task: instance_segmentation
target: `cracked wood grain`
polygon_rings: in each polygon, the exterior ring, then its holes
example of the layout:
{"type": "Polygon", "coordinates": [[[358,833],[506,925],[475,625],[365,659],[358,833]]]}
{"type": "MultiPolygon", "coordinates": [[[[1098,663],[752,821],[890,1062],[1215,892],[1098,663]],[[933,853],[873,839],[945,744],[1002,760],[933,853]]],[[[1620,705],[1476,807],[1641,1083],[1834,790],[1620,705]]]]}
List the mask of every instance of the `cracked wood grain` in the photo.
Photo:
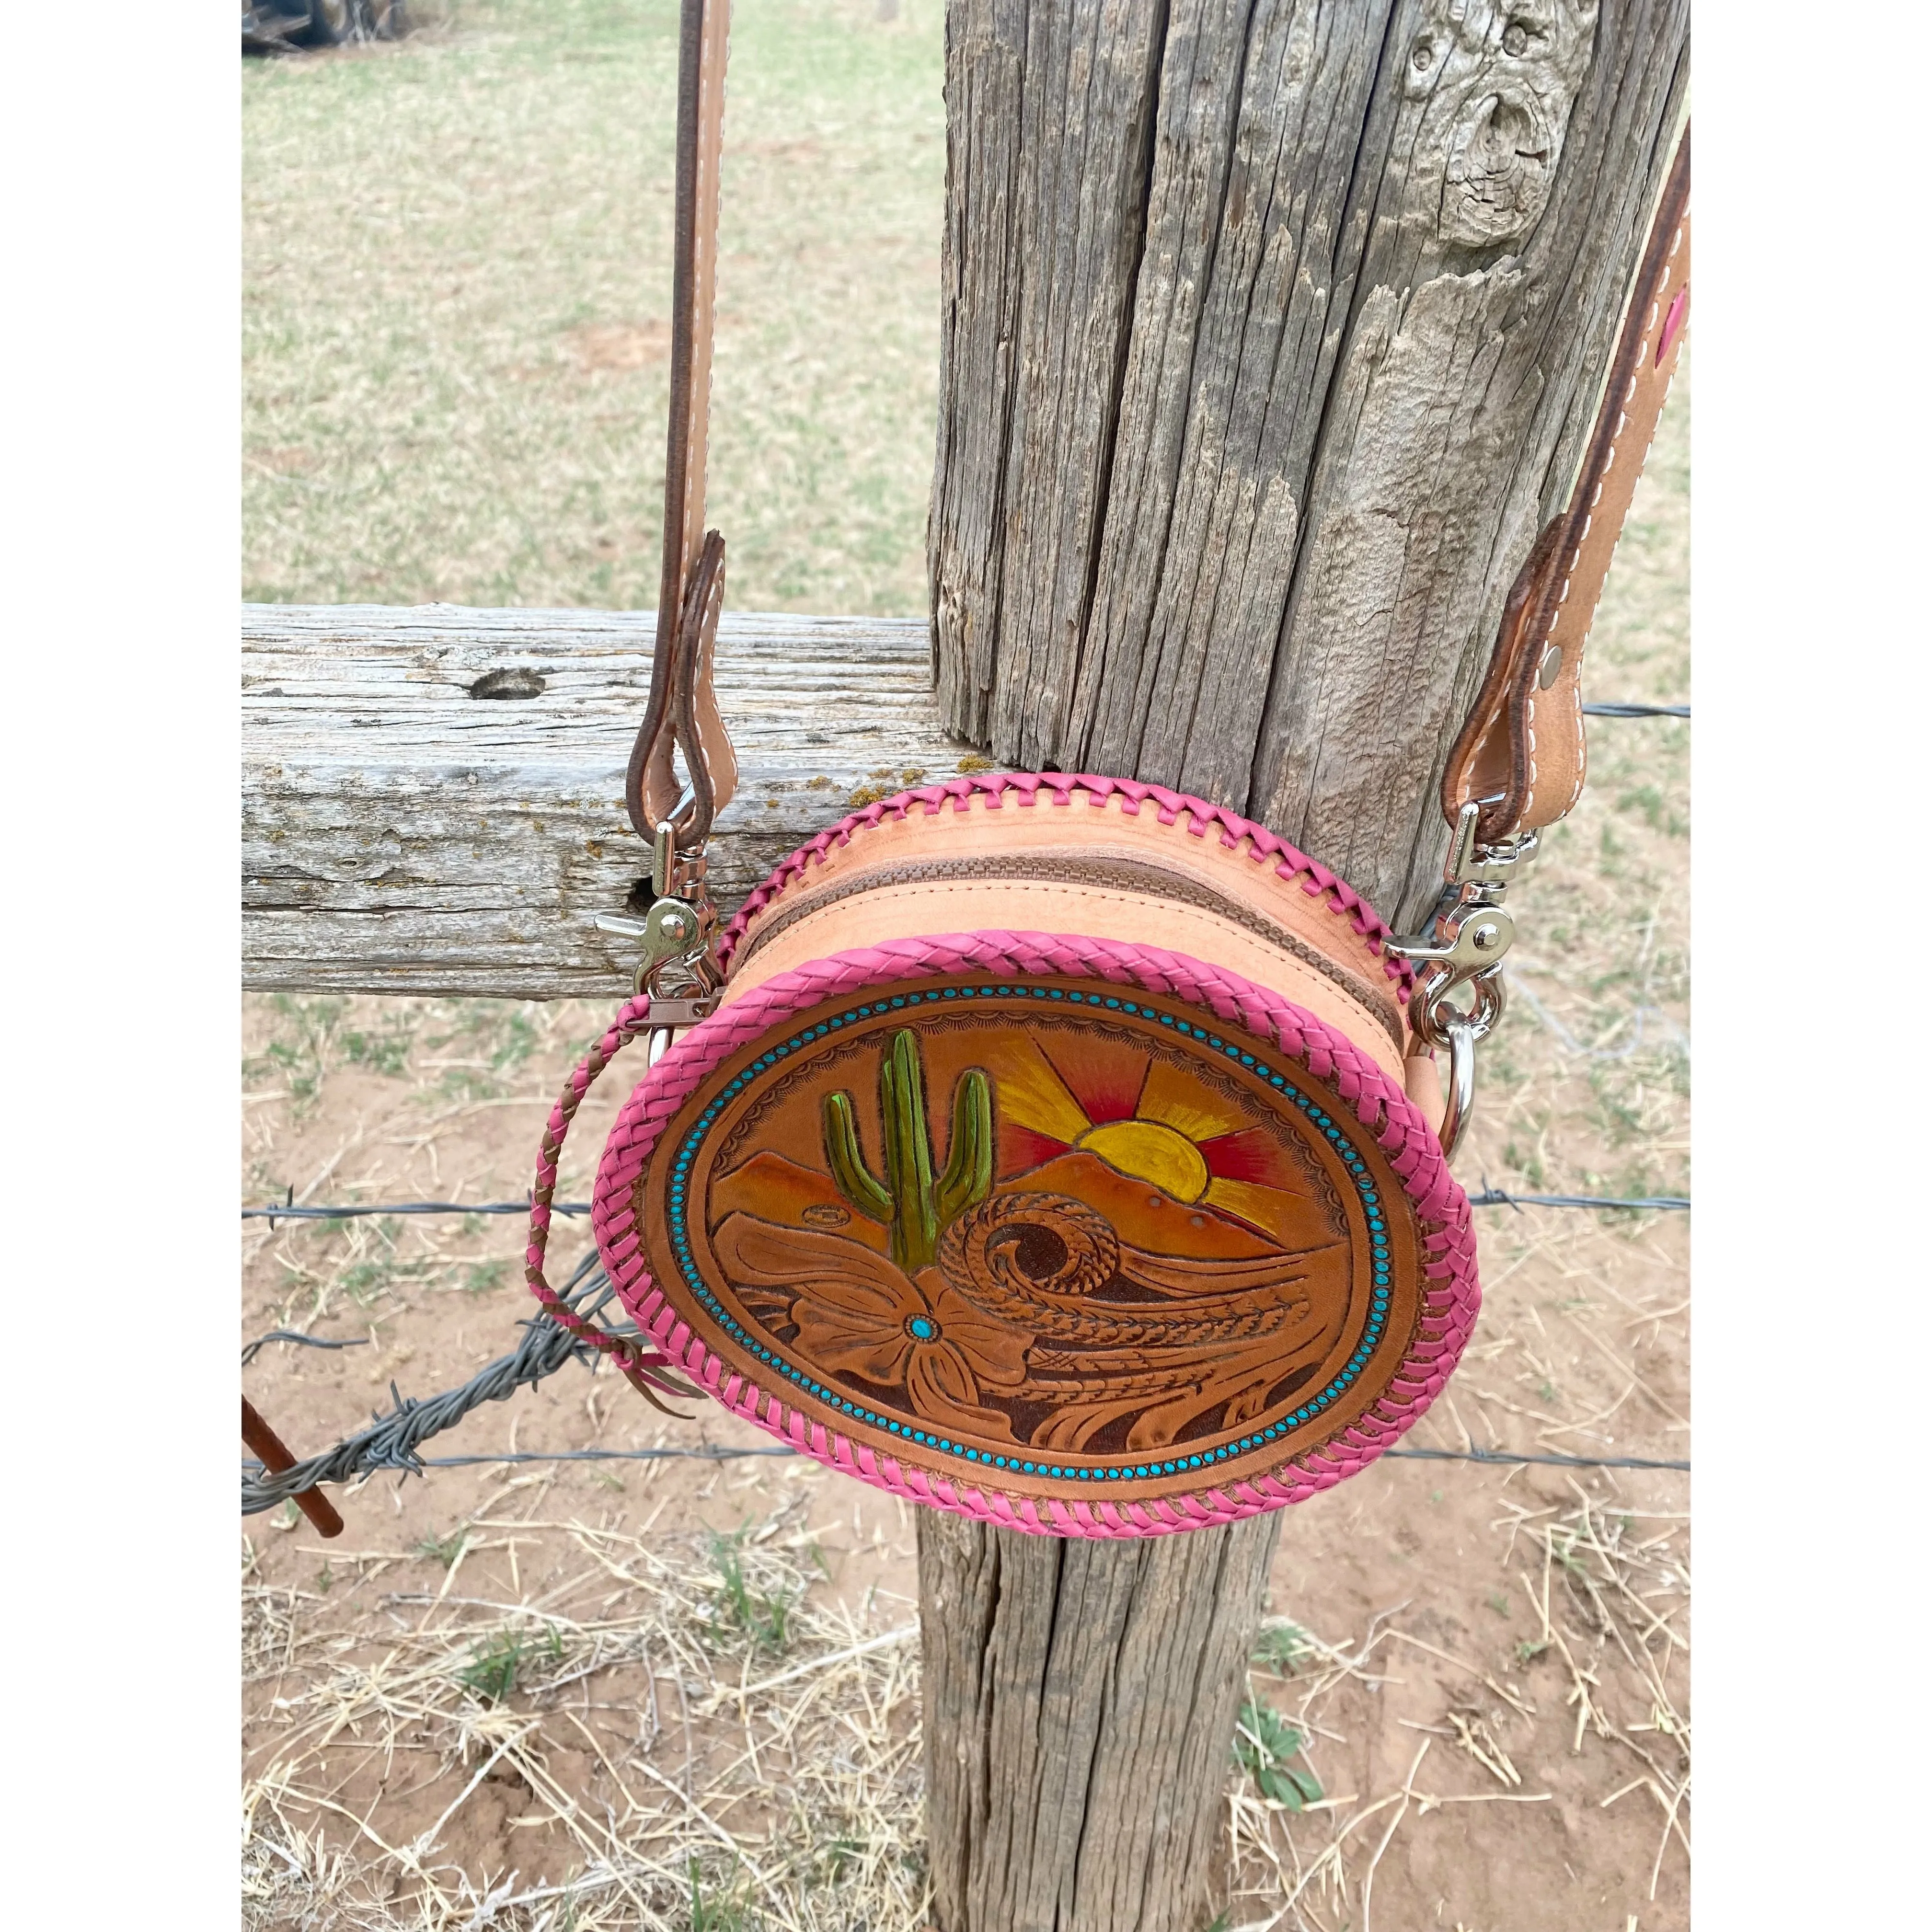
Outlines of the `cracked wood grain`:
{"type": "MultiPolygon", "coordinates": [[[[928,533],[934,676],[943,720],[1008,765],[1130,776],[1202,794],[1262,820],[1346,877],[1399,925],[1414,923],[1431,896],[1445,836],[1432,804],[1448,749],[1480,676],[1508,587],[1539,528],[1566,495],[1683,104],[1688,70],[1686,0],[949,0],[944,338],[938,463],[928,533]]],[[[1196,1932],[1208,1923],[1216,1803],[1280,1515],[1139,1544],[1056,1543],[924,1510],[919,1514],[929,1850],[937,1932],[1196,1932]]]]}
{"type": "Polygon", "coordinates": [[[921,1510],[918,1525],[927,1744],[927,1848],[941,1932],[1100,1932],[1100,1928],[1191,1929],[1208,1918],[1207,1877],[1239,1696],[1280,1519],[1275,1515],[1219,1529],[1117,1544],[1034,1538],[921,1510]]]}
{"type": "Polygon", "coordinates": [[[1339,871],[1400,924],[1426,900],[1444,838],[1428,802],[1489,649],[1508,582],[1572,476],[1688,84],[1686,0],[1145,0],[1035,10],[994,0],[953,0],[949,10],[949,176],[940,454],[929,537],[935,667],[943,718],[1007,764],[1126,774],[1192,790],[1259,818],[1339,871]]]}
{"type": "MultiPolygon", "coordinates": [[[[632,950],[593,925],[597,913],[621,910],[649,856],[628,828],[623,802],[624,770],[648,687],[654,617],[637,613],[254,605],[244,610],[243,915],[244,985],[260,989],[621,998],[628,994],[632,950]],[[476,685],[528,696],[472,697],[476,685]]],[[[719,820],[711,845],[711,879],[726,915],[776,862],[862,800],[952,775],[970,748],[940,729],[931,692],[927,627],[917,621],[726,614],[720,628],[716,686],[742,767],[739,794],[719,820]]]]}

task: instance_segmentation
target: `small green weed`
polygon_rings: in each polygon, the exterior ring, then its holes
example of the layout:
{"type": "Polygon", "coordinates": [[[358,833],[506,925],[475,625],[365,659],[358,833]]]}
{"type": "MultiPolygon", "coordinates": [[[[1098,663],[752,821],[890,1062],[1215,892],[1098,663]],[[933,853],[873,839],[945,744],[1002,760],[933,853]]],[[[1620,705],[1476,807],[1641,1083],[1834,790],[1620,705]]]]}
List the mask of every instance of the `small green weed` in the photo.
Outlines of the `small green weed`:
{"type": "Polygon", "coordinates": [[[1553,1528],[1549,1538],[1549,1547],[1554,1558],[1569,1576],[1580,1580],[1587,1580],[1590,1574],[1585,1561],[1576,1553],[1580,1538],[1575,1530],[1566,1528],[1553,1528]]]}
{"type": "Polygon", "coordinates": [[[796,1598],[756,1590],[745,1576],[742,1551],[749,1525],[728,1534],[713,1531],[708,1532],[710,1553],[718,1573],[719,1585],[713,1598],[710,1621],[713,1635],[727,1642],[734,1636],[749,1638],[754,1649],[782,1653],[789,1641],[789,1621],[796,1598]]]}
{"type": "Polygon", "coordinates": [[[454,1046],[464,1051],[466,1057],[442,1067],[436,1091],[438,1098],[460,1102],[500,1098],[507,1091],[504,1076],[521,1067],[544,1045],[544,1034],[526,1012],[494,1001],[476,1001],[452,1030],[430,1036],[426,1042],[434,1052],[454,1046]]]}
{"type": "Polygon", "coordinates": [[[340,1042],[344,1060],[394,1078],[406,1076],[413,1040],[413,1028],[404,1016],[389,1019],[379,1031],[351,1030],[343,1034],[340,1042]]]}
{"type": "Polygon", "coordinates": [[[746,1924],[746,1906],[741,1894],[741,1881],[734,1883],[727,1891],[707,1900],[704,1897],[699,1863],[694,1857],[688,1861],[688,1876],[690,1888],[691,1932],[742,1932],[746,1924]]]}
{"type": "Polygon", "coordinates": [[[538,1654],[554,1663],[562,1658],[562,1639],[554,1626],[547,1626],[540,1643],[527,1642],[524,1634],[507,1630],[500,1631],[473,1651],[471,1660],[457,1672],[458,1681],[489,1702],[503,1702],[516,1687],[520,1672],[526,1660],[538,1654]]]}
{"type": "Polygon", "coordinates": [[[1654,830],[1678,839],[1688,836],[1688,826],[1676,811],[1672,809],[1657,785],[1646,783],[1624,790],[1616,798],[1616,806],[1619,812],[1634,812],[1654,830]]]}
{"type": "Polygon", "coordinates": [[[416,1545],[416,1554],[440,1562],[446,1569],[452,1568],[466,1548],[469,1532],[466,1526],[462,1526],[442,1538],[424,1538],[416,1545]]]}
{"type": "Polygon", "coordinates": [[[275,994],[268,1004],[279,1023],[261,1056],[244,1061],[244,1081],[280,1076],[285,1082],[292,1112],[298,1118],[310,1110],[319,1097],[328,1064],[335,1030],[346,1010],[346,1001],[340,998],[303,1000],[286,994],[275,994]]]}
{"type": "Polygon", "coordinates": [[[1234,1749],[1236,1762],[1252,1776],[1264,1797],[1298,1812],[1323,1796],[1318,1780],[1305,1763],[1298,1767],[1291,1762],[1301,1753],[1305,1740],[1270,1706],[1250,1696],[1244,1704],[1240,1714],[1234,1749]]]}
{"type": "Polygon", "coordinates": [[[827,1886],[836,1885],[842,1879],[848,1867],[862,1852],[863,1847],[861,1840],[842,1834],[817,1851],[814,1859],[818,1882],[827,1886]]]}
{"type": "Polygon", "coordinates": [[[1265,1623],[1259,1632],[1250,1658],[1252,1664],[1270,1670],[1278,1676],[1294,1675],[1303,1664],[1319,1655],[1319,1646],[1307,1631],[1288,1619],[1278,1619],[1265,1623]]]}

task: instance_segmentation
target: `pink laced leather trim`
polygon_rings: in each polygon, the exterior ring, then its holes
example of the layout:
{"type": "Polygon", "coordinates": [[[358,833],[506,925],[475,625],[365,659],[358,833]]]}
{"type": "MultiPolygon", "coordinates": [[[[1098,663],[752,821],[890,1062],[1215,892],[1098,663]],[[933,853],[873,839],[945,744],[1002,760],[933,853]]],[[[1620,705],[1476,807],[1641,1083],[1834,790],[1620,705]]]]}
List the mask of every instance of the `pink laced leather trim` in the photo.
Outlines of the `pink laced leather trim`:
{"type": "Polygon", "coordinates": [[[1265,827],[1201,799],[1139,782],[1088,775],[1012,773],[962,776],[938,784],[909,790],[855,812],[788,856],[748,897],[724,929],[720,944],[720,962],[728,971],[734,949],[758,911],[835,848],[844,846],[860,830],[908,817],[918,807],[930,817],[950,804],[955,812],[1001,809],[1011,794],[1022,808],[1036,806],[1043,796],[1052,806],[1070,807],[1076,794],[1085,795],[1091,808],[1112,805],[1130,816],[1150,803],[1161,824],[1184,822],[1186,832],[1204,838],[1210,826],[1218,830],[1222,846],[1234,850],[1248,841],[1248,856],[1256,863],[1273,862],[1276,878],[1299,883],[1310,896],[1324,899],[1328,910],[1348,921],[1372,952],[1380,955],[1400,1000],[1406,1003],[1415,976],[1410,964],[1382,951],[1391,930],[1352,886],[1265,827]]]}
{"type": "Polygon", "coordinates": [[[593,1195],[592,1227],[605,1266],[624,1306],[670,1362],[735,1412],[831,1468],[917,1502],[1034,1534],[1108,1538],[1166,1534],[1236,1520],[1304,1500],[1368,1466],[1420,1418],[1446,1382],[1472,1331],[1480,1300],[1470,1208],[1422,1114],[1371,1059],[1304,1008],[1236,974],[1160,948],[1041,933],[986,932],[898,940],[829,956],[758,986],[677,1040],[632,1093],[610,1136],[593,1195]],[[1148,1502],[1065,1502],[1010,1495],[992,1486],[938,1477],[849,1438],[728,1366],[680,1316],[647,1274],[632,1206],[632,1192],[659,1136],[706,1075],[735,1052],[787,1027],[794,1016],[821,1002],[941,974],[1099,978],[1177,999],[1210,1012],[1307,1067],[1383,1148],[1421,1222],[1424,1286],[1421,1313],[1409,1351],[1380,1397],[1362,1416],[1321,1446],[1290,1456],[1274,1472],[1148,1502]]]}

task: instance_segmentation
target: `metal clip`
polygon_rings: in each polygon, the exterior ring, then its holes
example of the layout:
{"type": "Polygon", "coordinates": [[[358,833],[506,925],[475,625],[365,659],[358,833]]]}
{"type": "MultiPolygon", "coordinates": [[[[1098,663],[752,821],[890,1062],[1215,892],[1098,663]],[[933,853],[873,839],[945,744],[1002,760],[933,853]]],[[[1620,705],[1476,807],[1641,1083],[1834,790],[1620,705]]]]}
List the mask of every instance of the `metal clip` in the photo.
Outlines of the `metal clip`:
{"type": "Polygon", "coordinates": [[[642,954],[634,974],[633,993],[649,995],[652,1002],[647,1060],[654,1065],[670,1041],[673,1029],[694,1024],[714,1011],[724,980],[716,958],[716,916],[704,884],[704,858],[680,859],[673,826],[668,821],[657,826],[653,842],[652,878],[652,902],[644,918],[600,913],[595,920],[598,929],[642,941],[642,954]]]}
{"type": "Polygon", "coordinates": [[[1531,831],[1492,844],[1478,844],[1475,835],[1480,802],[1462,806],[1444,870],[1444,884],[1424,933],[1384,942],[1390,952],[1425,968],[1408,1006],[1410,1025],[1417,1038],[1431,1048],[1447,1047],[1451,1055],[1451,1090],[1440,1135],[1445,1156],[1453,1154],[1473,1108],[1474,1048],[1502,1017],[1506,999],[1500,968],[1514,937],[1514,920],[1501,902],[1518,868],[1526,866],[1537,849],[1538,834],[1531,831]],[[1457,997],[1467,987],[1467,1004],[1457,997]]]}

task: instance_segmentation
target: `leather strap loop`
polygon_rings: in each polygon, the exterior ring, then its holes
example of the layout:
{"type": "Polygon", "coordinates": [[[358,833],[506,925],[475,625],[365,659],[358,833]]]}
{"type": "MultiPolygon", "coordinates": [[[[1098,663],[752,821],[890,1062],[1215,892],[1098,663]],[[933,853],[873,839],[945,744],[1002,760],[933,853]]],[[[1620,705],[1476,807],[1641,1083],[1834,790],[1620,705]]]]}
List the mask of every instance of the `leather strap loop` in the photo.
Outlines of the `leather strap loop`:
{"type": "Polygon", "coordinates": [[[1546,826],[1566,815],[1580,796],[1586,767],[1580,674],[1583,650],[1610,566],[1678,359],[1688,314],[1690,254],[1689,202],[1690,131],[1684,128],[1645,248],[1585,458],[1565,510],[1543,530],[1508,597],[1493,658],[1445,769],[1440,802],[1452,826],[1466,802],[1480,802],[1477,836],[1487,844],[1546,826]]]}
{"type": "Polygon", "coordinates": [[[627,770],[626,804],[633,829],[649,841],[660,823],[674,822],[680,850],[694,854],[736,788],[736,762],[712,692],[712,660],[724,574],[724,538],[703,528],[715,304],[719,178],[730,0],[682,0],[674,252],[674,298],[663,560],[650,696],[627,770]],[[693,796],[682,811],[673,752],[682,748],[693,796]]]}

